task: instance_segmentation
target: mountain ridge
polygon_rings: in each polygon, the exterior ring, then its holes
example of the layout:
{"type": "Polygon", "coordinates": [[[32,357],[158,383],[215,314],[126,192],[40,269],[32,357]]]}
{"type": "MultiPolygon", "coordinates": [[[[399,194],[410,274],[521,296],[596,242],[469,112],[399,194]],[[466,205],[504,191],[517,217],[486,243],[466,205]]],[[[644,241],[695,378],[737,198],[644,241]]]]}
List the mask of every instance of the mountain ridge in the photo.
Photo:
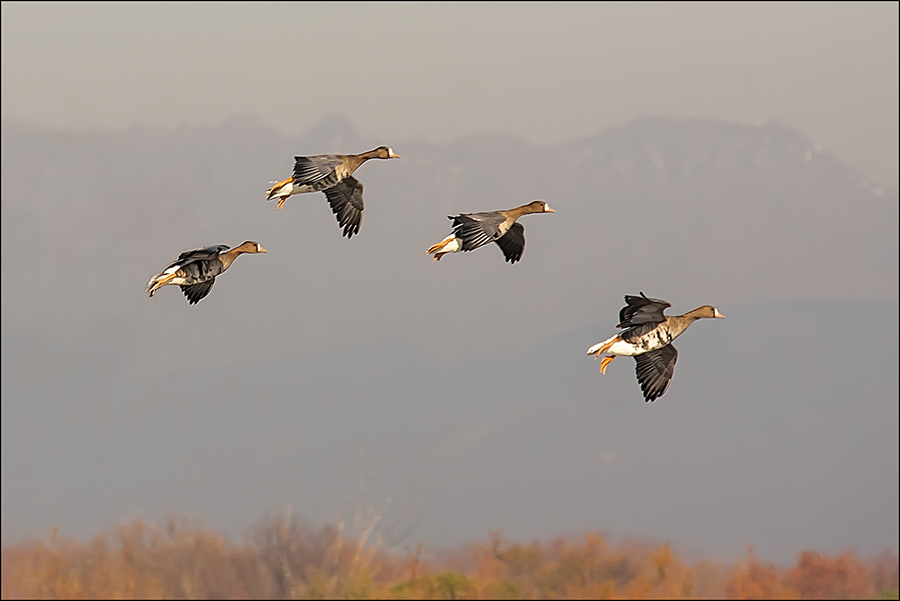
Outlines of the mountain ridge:
{"type": "MultiPolygon", "coordinates": [[[[716,302],[756,302],[809,298],[897,298],[897,190],[867,187],[865,179],[796,131],[777,124],[753,126],[706,120],[650,116],[561,146],[536,147],[506,135],[467,136],[448,144],[400,143],[363,137],[346,117],[330,116],[299,138],[283,137],[254,117],[233,118],[217,126],[185,127],[173,132],[145,129],[113,133],[59,134],[4,124],[2,149],[3,283],[28,282],[29,294],[47,300],[61,290],[79,290],[79,282],[104,282],[102,294],[75,294],[71,315],[96,319],[121,312],[142,289],[144,278],[186,248],[256,239],[275,252],[246,269],[266,275],[276,299],[292,295],[270,266],[286,274],[305,248],[327,249],[327,261],[310,260],[303,271],[319,290],[334,285],[330,263],[349,281],[364,281],[381,271],[372,291],[386,311],[393,293],[418,280],[421,288],[409,290],[409,309],[424,318],[421,308],[436,303],[439,312],[450,310],[445,298],[423,297],[421,290],[436,292],[448,277],[500,277],[513,296],[535,295],[558,311],[575,301],[579,320],[587,316],[589,298],[617,283],[604,308],[613,312],[622,294],[641,288],[655,289],[658,295],[719,297],[716,302]],[[359,242],[335,239],[333,217],[320,193],[292,197],[281,212],[263,198],[269,182],[289,176],[294,154],[367,149],[382,143],[390,144],[404,159],[366,164],[357,175],[366,187],[367,208],[359,242]],[[522,263],[498,266],[493,246],[432,265],[420,253],[448,233],[447,214],[514,207],[536,198],[547,200],[558,214],[525,218],[527,246],[522,263]],[[541,291],[530,288],[538,271],[548,278],[541,291]]],[[[11,312],[25,320],[56,319],[25,296],[4,295],[4,321],[11,312]]],[[[487,304],[498,311],[505,303],[500,295],[487,304]]],[[[341,297],[353,294],[353,287],[338,283],[341,297]]],[[[512,323],[525,316],[513,310],[512,323]]],[[[64,309],[60,321],[73,321],[64,309]]]]}

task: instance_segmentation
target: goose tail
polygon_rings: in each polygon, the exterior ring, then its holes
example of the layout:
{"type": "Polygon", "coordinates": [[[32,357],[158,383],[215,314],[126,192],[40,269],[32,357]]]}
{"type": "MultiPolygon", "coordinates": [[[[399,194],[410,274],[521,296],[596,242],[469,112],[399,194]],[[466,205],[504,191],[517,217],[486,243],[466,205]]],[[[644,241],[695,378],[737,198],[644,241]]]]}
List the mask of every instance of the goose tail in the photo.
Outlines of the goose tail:
{"type": "Polygon", "coordinates": [[[293,193],[293,179],[290,178],[279,182],[271,182],[272,186],[267,191],[267,201],[278,199],[278,204],[277,208],[282,209],[285,199],[293,193]]]}
{"type": "Polygon", "coordinates": [[[149,293],[149,299],[153,296],[158,289],[168,284],[176,277],[177,269],[175,270],[168,270],[155,275],[148,283],[145,292],[149,293]]]}
{"type": "Polygon", "coordinates": [[[587,350],[587,355],[595,355],[595,358],[606,351],[618,340],[620,336],[616,335],[602,342],[596,344],[591,347],[587,350]]]}

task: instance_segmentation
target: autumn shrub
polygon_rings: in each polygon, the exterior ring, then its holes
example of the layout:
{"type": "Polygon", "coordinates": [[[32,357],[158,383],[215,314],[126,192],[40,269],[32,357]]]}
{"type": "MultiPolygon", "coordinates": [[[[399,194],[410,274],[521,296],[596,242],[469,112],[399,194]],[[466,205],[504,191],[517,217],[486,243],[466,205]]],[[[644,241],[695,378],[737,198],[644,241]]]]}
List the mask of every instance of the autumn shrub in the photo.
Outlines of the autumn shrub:
{"type": "Polygon", "coordinates": [[[802,551],[793,566],[784,568],[757,560],[751,548],[747,557],[728,565],[710,560],[687,562],[667,543],[655,545],[630,540],[612,544],[599,532],[527,543],[505,540],[500,532],[489,533],[488,539],[433,553],[420,544],[397,549],[375,533],[376,515],[358,513],[350,526],[343,518],[317,529],[287,512],[270,512],[237,543],[230,540],[196,520],[172,515],[157,523],[135,520],[82,543],[59,536],[55,530],[44,540],[27,539],[2,548],[2,598],[207,598],[211,599],[278,598],[512,599],[715,598],[752,599],[775,598],[898,598],[898,559],[889,553],[864,561],[850,551],[832,557],[813,551],[802,551]]]}

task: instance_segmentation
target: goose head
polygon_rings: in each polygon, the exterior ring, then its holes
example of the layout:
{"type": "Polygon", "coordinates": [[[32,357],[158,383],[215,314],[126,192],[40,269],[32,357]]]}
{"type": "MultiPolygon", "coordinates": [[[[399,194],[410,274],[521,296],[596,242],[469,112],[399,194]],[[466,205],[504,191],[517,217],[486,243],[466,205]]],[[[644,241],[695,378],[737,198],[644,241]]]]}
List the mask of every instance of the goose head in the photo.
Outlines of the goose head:
{"type": "Polygon", "coordinates": [[[557,212],[551,208],[549,204],[542,200],[536,200],[524,206],[528,208],[527,213],[540,213],[542,212],[553,213],[557,212]]]}
{"type": "Polygon", "coordinates": [[[267,253],[268,251],[261,246],[258,242],[252,241],[246,241],[232,250],[238,253],[248,253],[252,254],[261,253],[267,253]]]}
{"type": "Polygon", "coordinates": [[[365,154],[371,155],[375,158],[387,159],[396,158],[401,158],[400,155],[394,153],[391,147],[385,146],[381,146],[365,154]]]}
{"type": "Polygon", "coordinates": [[[710,305],[704,305],[688,313],[687,316],[693,317],[694,319],[707,318],[720,318],[724,319],[724,316],[714,307],[710,305]]]}

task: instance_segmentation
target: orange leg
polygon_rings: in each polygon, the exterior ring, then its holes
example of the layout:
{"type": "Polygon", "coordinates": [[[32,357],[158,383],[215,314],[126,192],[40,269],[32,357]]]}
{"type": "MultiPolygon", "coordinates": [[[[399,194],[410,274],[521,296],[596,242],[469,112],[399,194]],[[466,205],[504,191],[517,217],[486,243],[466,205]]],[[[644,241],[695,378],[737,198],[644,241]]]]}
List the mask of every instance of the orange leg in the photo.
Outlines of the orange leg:
{"type": "Polygon", "coordinates": [[[152,298],[156,291],[167,284],[178,275],[178,271],[158,279],[149,291],[149,297],[147,298],[152,298]]]}
{"type": "MultiPolygon", "coordinates": [[[[293,181],[293,177],[274,184],[268,191],[267,194],[267,200],[272,200],[277,192],[283,187],[293,181]]],[[[284,201],[287,196],[281,196],[278,203],[277,208],[280,209],[283,207],[284,201]]]]}
{"type": "Polygon", "coordinates": [[[439,260],[441,255],[447,253],[438,253],[442,249],[448,244],[455,239],[455,235],[451,235],[446,238],[440,242],[433,245],[427,249],[426,254],[437,253],[434,260],[439,260]]]}
{"type": "Polygon", "coordinates": [[[426,254],[431,254],[436,252],[445,246],[447,242],[446,240],[442,241],[442,242],[435,244],[431,246],[427,249],[426,254]]]}
{"type": "Polygon", "coordinates": [[[613,355],[609,355],[604,357],[601,361],[600,368],[600,372],[604,375],[608,364],[616,357],[613,355]]]}
{"type": "Polygon", "coordinates": [[[597,357],[605,352],[607,352],[611,346],[620,340],[619,336],[615,336],[592,353],[597,357]]]}

